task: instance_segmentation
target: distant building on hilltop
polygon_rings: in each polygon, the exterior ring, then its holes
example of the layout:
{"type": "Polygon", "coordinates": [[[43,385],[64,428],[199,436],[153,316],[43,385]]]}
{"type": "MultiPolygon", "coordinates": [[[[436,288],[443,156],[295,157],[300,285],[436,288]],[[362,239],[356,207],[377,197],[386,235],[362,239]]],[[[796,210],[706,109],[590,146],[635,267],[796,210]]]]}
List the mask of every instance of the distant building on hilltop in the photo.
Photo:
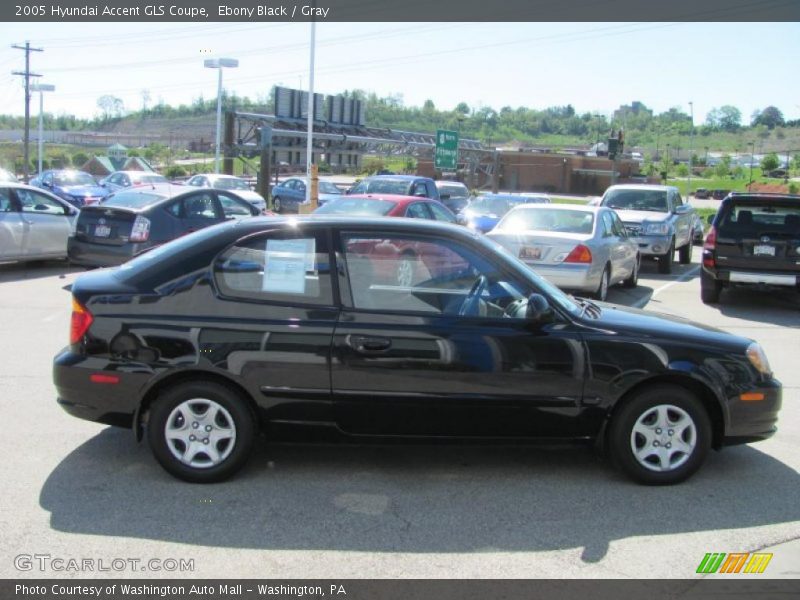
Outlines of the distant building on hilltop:
{"type": "Polygon", "coordinates": [[[108,148],[107,156],[95,156],[84,164],[80,169],[98,177],[104,177],[113,172],[123,170],[155,172],[155,170],[146,159],[137,156],[133,157],[128,157],[128,149],[120,144],[114,144],[108,148]]]}

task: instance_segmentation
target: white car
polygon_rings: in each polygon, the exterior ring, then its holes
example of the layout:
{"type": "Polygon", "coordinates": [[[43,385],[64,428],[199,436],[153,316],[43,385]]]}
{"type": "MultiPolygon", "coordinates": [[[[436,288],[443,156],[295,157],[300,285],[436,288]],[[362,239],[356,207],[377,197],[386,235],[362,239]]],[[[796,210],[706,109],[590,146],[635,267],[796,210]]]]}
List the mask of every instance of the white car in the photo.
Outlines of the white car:
{"type": "Polygon", "coordinates": [[[632,288],[637,286],[640,263],[638,245],[630,239],[620,219],[612,209],[574,205],[541,205],[527,204],[513,207],[487,235],[500,244],[539,274],[561,288],[589,293],[601,301],[606,300],[609,287],[619,283],[632,288]]]}
{"type": "Polygon", "coordinates": [[[46,191],[32,186],[11,182],[1,182],[0,187],[0,261],[26,261],[67,258],[67,240],[74,228],[74,223],[79,211],[76,207],[46,191]]]}
{"type": "Polygon", "coordinates": [[[251,190],[249,184],[243,179],[231,175],[217,174],[199,174],[190,178],[185,185],[200,187],[207,187],[229,191],[258,208],[262,214],[266,213],[267,208],[265,199],[261,195],[256,192],[251,190]]]}

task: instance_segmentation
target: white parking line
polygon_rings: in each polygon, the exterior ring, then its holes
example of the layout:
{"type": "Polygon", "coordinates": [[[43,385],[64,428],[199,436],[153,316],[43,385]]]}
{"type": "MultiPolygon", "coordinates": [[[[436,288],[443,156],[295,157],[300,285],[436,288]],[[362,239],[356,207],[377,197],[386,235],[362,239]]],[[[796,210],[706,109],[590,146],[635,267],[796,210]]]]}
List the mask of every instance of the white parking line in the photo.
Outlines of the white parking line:
{"type": "Polygon", "coordinates": [[[695,265],[695,266],[675,280],[668,283],[654,290],[651,296],[643,298],[633,304],[633,307],[638,308],[642,308],[653,298],[661,292],[679,283],[685,282],[693,277],[700,269],[700,265],[695,265]]]}

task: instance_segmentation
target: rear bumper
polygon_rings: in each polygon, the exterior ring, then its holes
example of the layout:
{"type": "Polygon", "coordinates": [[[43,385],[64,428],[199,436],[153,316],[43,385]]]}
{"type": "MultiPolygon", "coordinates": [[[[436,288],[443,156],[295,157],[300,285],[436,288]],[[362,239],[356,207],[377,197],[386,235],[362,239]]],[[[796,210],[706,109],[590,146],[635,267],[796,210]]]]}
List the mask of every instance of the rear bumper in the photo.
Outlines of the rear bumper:
{"type": "Polygon", "coordinates": [[[545,266],[526,262],[527,265],[539,275],[543,277],[561,289],[576,290],[594,292],[598,289],[602,272],[599,267],[593,265],[581,264],[573,264],[563,263],[557,266],[545,266]]]}
{"type": "Polygon", "coordinates": [[[726,429],[723,441],[723,445],[732,445],[764,440],[774,435],[777,430],[778,413],[782,404],[782,385],[777,379],[769,379],[758,386],[741,391],[740,393],[763,393],[763,400],[753,401],[744,401],[737,395],[728,399],[727,406],[728,412],[726,429]]]}
{"type": "Polygon", "coordinates": [[[725,267],[710,268],[703,266],[703,273],[717,281],[730,285],[753,286],[757,287],[764,286],[787,288],[800,288],[800,274],[787,271],[766,270],[758,271],[725,267]]]}
{"type": "Polygon", "coordinates": [[[123,372],[115,370],[107,362],[74,353],[67,347],[55,357],[53,367],[53,380],[57,393],[57,402],[67,413],[81,419],[122,427],[131,427],[136,409],[139,405],[141,390],[152,374],[123,372]],[[99,373],[118,376],[120,382],[113,384],[91,382],[90,375],[99,373]]]}
{"type": "Polygon", "coordinates": [[[69,259],[76,264],[90,266],[114,266],[119,265],[129,260],[137,254],[150,247],[146,244],[133,244],[129,243],[119,246],[93,243],[80,240],[73,236],[68,238],[67,249],[69,259]]]}

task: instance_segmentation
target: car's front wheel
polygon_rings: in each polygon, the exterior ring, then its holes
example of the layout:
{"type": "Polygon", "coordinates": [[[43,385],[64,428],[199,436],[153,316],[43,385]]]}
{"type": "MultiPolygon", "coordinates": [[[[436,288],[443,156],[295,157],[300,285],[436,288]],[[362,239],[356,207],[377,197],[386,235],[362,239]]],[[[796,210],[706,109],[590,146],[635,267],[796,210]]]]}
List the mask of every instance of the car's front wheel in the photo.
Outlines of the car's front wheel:
{"type": "Polygon", "coordinates": [[[612,459],[625,473],[637,482],[650,485],[667,485],[682,482],[697,471],[704,461],[711,444],[711,426],[709,417],[704,407],[696,396],[683,387],[666,384],[647,387],[626,400],[613,417],[610,425],[608,441],[612,459]]]}
{"type": "Polygon", "coordinates": [[[638,284],[638,280],[640,267],[641,263],[641,257],[637,254],[634,264],[632,268],[631,274],[628,278],[623,281],[623,286],[627,288],[636,288],[638,284]]]}
{"type": "Polygon", "coordinates": [[[692,241],[690,240],[683,246],[679,250],[679,260],[680,264],[690,264],[691,262],[693,247],[692,241]]]}
{"type": "Polygon", "coordinates": [[[675,248],[673,240],[666,254],[659,257],[658,268],[659,273],[664,274],[670,274],[672,270],[675,248]]]}
{"type": "Polygon", "coordinates": [[[203,483],[217,482],[229,478],[243,466],[251,453],[256,431],[255,419],[244,399],[227,387],[218,383],[209,381],[197,381],[168,388],[159,395],[150,412],[147,429],[148,440],[154,455],[163,468],[176,477],[190,482],[203,483]]]}

